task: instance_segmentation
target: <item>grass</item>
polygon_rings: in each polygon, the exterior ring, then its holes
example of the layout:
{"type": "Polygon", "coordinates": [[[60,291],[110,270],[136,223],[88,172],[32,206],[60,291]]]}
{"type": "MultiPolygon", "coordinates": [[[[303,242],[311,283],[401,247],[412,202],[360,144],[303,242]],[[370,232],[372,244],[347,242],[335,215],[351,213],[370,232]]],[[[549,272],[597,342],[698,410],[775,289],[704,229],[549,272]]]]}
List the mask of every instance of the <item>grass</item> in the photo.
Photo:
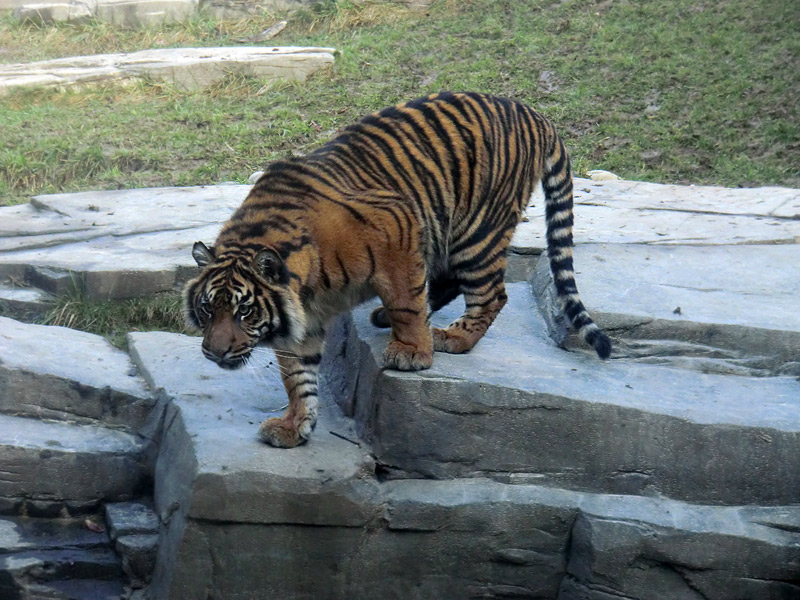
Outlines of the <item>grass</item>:
{"type": "Polygon", "coordinates": [[[614,171],[625,179],[734,186],[775,185],[800,186],[800,17],[799,3],[774,0],[642,0],[566,1],[540,0],[438,0],[427,11],[415,12],[397,4],[338,1],[292,14],[263,14],[234,24],[201,17],[187,24],[142,31],[122,30],[98,23],[44,27],[15,23],[10,16],[0,16],[0,60],[7,62],[159,47],[233,45],[286,17],[290,24],[271,44],[332,46],[341,51],[333,68],[299,84],[232,77],[207,90],[185,93],[161,84],[145,83],[70,91],[17,92],[0,99],[0,204],[23,202],[32,194],[80,190],[243,181],[270,159],[309,150],[323,143],[345,124],[384,106],[443,89],[484,91],[521,99],[540,109],[556,123],[571,150],[576,174],[598,168],[614,171]]]}
{"type": "Polygon", "coordinates": [[[90,302],[76,296],[61,297],[57,299],[55,307],[41,320],[41,324],[73,328],[105,336],[116,346],[121,348],[125,347],[125,336],[128,332],[157,330],[184,333],[194,333],[186,327],[183,317],[181,296],[177,293],[163,293],[150,298],[140,298],[117,302],[90,302]]]}

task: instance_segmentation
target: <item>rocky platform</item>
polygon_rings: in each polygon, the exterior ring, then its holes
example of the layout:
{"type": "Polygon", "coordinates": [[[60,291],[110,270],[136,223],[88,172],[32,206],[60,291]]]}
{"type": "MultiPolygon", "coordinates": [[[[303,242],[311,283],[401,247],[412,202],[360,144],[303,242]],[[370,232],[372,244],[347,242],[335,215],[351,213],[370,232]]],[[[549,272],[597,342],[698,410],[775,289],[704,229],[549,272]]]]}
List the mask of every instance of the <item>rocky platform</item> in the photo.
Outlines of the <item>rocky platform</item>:
{"type": "MultiPolygon", "coordinates": [[[[486,336],[467,356],[437,354],[431,370],[414,374],[380,371],[377,361],[387,336],[367,324],[368,305],[341,319],[331,329],[323,364],[322,417],[309,445],[287,451],[265,447],[256,437],[259,421],[281,412],[285,399],[272,352],[263,349],[245,370],[226,373],[202,358],[197,338],[159,332],[129,334],[129,357],[87,334],[0,320],[0,341],[6,339],[0,382],[16,400],[0,403],[4,418],[17,420],[4,444],[17,453],[40,438],[43,461],[55,445],[55,434],[34,432],[35,427],[102,428],[131,437],[146,478],[150,474],[160,530],[151,597],[248,599],[254,596],[290,598],[408,598],[693,599],[746,600],[800,598],[800,326],[793,306],[800,293],[798,193],[795,189],[731,190],[578,180],[576,268],[584,301],[614,338],[615,353],[602,362],[567,333],[552,307],[547,269],[540,259],[542,222],[537,203],[515,237],[510,301],[486,336]],[[106,366],[91,380],[80,365],[99,355],[106,366]],[[59,420],[40,424],[31,417],[59,420]]],[[[191,272],[188,249],[196,238],[211,241],[220,223],[247,192],[243,185],[138,192],[169,209],[146,216],[136,209],[135,191],[39,198],[29,206],[6,209],[15,219],[1,219],[0,265],[7,276],[30,282],[79,282],[82,292],[104,298],[127,283],[171,287],[191,272]],[[110,213],[130,214],[131,224],[120,226],[110,213]],[[34,236],[20,233],[26,219],[34,236]]],[[[74,498],[54,488],[16,491],[2,502],[13,519],[93,512],[127,497],[113,490],[74,498]]],[[[433,318],[441,326],[460,312],[458,301],[433,318]]],[[[32,585],[30,577],[8,567],[0,576],[32,585]]],[[[137,549],[131,540],[114,547],[137,549]]]]}

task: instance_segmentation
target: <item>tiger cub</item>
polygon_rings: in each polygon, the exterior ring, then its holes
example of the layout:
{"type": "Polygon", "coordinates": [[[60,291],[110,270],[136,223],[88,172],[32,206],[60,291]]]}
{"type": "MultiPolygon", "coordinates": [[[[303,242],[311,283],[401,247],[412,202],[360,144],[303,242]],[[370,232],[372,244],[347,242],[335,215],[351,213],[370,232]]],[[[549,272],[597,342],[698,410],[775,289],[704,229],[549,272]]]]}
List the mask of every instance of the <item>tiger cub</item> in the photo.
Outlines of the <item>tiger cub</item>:
{"type": "Polygon", "coordinates": [[[223,226],[213,247],[196,242],[191,252],[203,272],[187,284],[184,298],[189,323],[203,331],[202,350],[205,356],[227,370],[242,366],[258,344],[274,347],[289,401],[285,415],[263,421],[258,432],[263,441],[276,447],[293,447],[308,441],[317,417],[318,374],[326,325],[331,318],[377,295],[383,304],[371,314],[373,324],[392,328],[383,359],[384,367],[409,371],[430,368],[434,352],[467,353],[482,337],[507,301],[504,280],[507,247],[537,183],[541,180],[546,198],[547,251],[558,296],[572,325],[602,359],[610,356],[611,342],[590,317],[578,296],[572,263],[573,185],[568,154],[549,120],[517,101],[474,93],[441,93],[384,109],[344,129],[338,136],[308,156],[271,162],[241,206],[223,226]],[[438,310],[463,293],[466,311],[446,329],[430,328],[428,311],[438,310]]]}

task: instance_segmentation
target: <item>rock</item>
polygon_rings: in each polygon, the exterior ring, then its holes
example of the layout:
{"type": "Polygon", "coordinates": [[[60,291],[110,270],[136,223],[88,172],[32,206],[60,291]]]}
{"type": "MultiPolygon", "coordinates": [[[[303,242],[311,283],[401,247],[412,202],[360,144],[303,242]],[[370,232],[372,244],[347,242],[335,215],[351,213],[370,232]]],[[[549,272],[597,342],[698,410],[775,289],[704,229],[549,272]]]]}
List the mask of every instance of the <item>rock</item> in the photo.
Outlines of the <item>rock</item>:
{"type": "MultiPolygon", "coordinates": [[[[678,186],[629,181],[609,181],[597,182],[575,178],[575,218],[574,237],[577,245],[592,243],[711,246],[762,244],[797,244],[800,239],[800,221],[793,217],[800,212],[800,190],[785,188],[768,188],[746,189],[705,186],[678,186]]],[[[544,204],[540,194],[533,199],[534,205],[526,211],[529,221],[519,224],[512,241],[512,251],[524,255],[540,253],[544,247],[544,204]]]]}
{"type": "Polygon", "coordinates": [[[182,90],[195,90],[210,86],[232,73],[263,78],[277,78],[304,81],[308,75],[334,63],[333,48],[278,47],[225,47],[221,48],[188,48],[143,50],[138,52],[64,58],[24,64],[0,65],[0,97],[14,89],[37,87],[63,87],[146,77],[171,84],[182,90]]]}
{"type": "MultiPolygon", "coordinates": [[[[336,414],[330,394],[355,394],[354,415],[369,411],[362,400],[369,396],[368,371],[352,369],[359,353],[380,351],[383,340],[353,343],[340,338],[356,331],[342,322],[328,343],[323,365],[326,383],[323,414],[310,444],[286,452],[259,444],[254,429],[285,397],[278,381],[270,372],[271,352],[261,350],[247,371],[225,372],[200,356],[197,338],[161,333],[134,333],[128,337],[134,358],[153,388],[171,401],[156,476],[156,508],[164,522],[151,589],[152,598],[247,598],[253,590],[270,597],[375,598],[506,596],[554,598],[569,591],[604,589],[619,596],[632,589],[642,598],[656,597],[685,565],[702,565],[704,578],[720,585],[751,585],[753,600],[796,591],[800,568],[797,507],[779,506],[760,508],[693,504],[660,497],[653,486],[667,471],[619,471],[611,484],[628,495],[587,493],[537,485],[548,480],[504,466],[508,472],[453,480],[375,479],[372,460],[356,436],[348,422],[336,414]],[[619,536],[602,537],[594,524],[619,527],[619,536]],[[605,554],[612,543],[620,544],[620,553],[605,554]],[[736,571],[741,556],[746,556],[746,571],[736,571]],[[636,564],[651,567],[644,580],[636,564]],[[745,578],[761,579],[758,590],[745,578]],[[302,576],[312,569],[318,577],[302,576]]],[[[475,426],[460,427],[425,422],[439,417],[422,403],[435,403],[454,422],[482,414],[473,408],[491,402],[491,377],[513,380],[496,399],[520,414],[519,393],[539,362],[566,382],[598,389],[602,404],[621,403],[611,414],[628,425],[621,399],[591,381],[593,367],[608,369],[611,365],[554,349],[555,355],[541,354],[520,316],[536,321],[530,305],[519,306],[520,283],[512,287],[507,325],[498,320],[495,345],[487,338],[470,355],[454,356],[448,367],[435,357],[444,374],[387,374],[409,390],[403,401],[420,404],[407,412],[408,427],[395,415],[374,417],[399,431],[393,459],[421,455],[429,462],[438,443],[452,453],[469,444],[475,426]],[[457,403],[443,392],[465,372],[480,383],[457,403]],[[532,363],[516,364],[523,353],[509,346],[510,329],[523,337],[532,363]],[[434,380],[442,391],[419,394],[413,384],[434,380]],[[573,366],[559,371],[554,356],[573,366]]],[[[687,495],[722,498],[701,479],[711,477],[717,460],[702,456],[714,434],[697,443],[672,442],[651,452],[647,449],[674,431],[657,425],[652,433],[626,428],[621,436],[600,436],[618,445],[630,438],[639,456],[656,457],[668,447],[691,449],[684,457],[663,458],[664,468],[694,469],[695,478],[683,483],[687,495]],[[694,468],[686,457],[701,453],[694,468]]],[[[665,394],[653,403],[664,413],[674,409],[677,423],[697,419],[697,431],[724,432],[737,418],[729,392],[720,389],[715,402],[729,400],[729,404],[703,407],[683,396],[670,408],[665,394]]],[[[504,442],[495,459],[514,455],[515,438],[529,437],[536,442],[527,457],[549,457],[573,478],[581,470],[573,459],[555,460],[558,447],[518,415],[509,435],[486,433],[477,449],[487,455],[494,434],[504,442]]],[[[797,467],[776,465],[752,471],[750,483],[727,496],[742,501],[785,486],[784,497],[795,503],[797,486],[788,479],[797,467]],[[774,482],[765,484],[771,469],[779,469],[774,482]]],[[[783,418],[769,412],[782,402],[754,411],[749,426],[772,428],[795,416],[790,397],[783,418]]],[[[561,447],[580,443],[602,427],[595,418],[573,426],[581,433],[568,442],[561,438],[570,414],[551,431],[561,447]]],[[[764,452],[754,438],[732,427],[727,445],[743,439],[741,457],[764,452]]],[[[558,412],[552,393],[537,396],[539,419],[558,412]]],[[[797,383],[758,379],[747,394],[775,394],[770,386],[797,383]]],[[[603,445],[589,441],[577,459],[602,455],[603,445]]],[[[651,367],[642,367],[642,387],[673,389],[653,383],[651,367]]],[[[379,412],[399,410],[391,397],[382,396],[379,412]]],[[[771,429],[763,445],[783,444],[780,431],[771,429]]],[[[378,466],[384,477],[394,475],[392,462],[378,466]]],[[[723,490],[740,474],[732,465],[723,490]]],[[[635,423],[648,422],[638,410],[635,423]]],[[[782,458],[791,462],[795,449],[782,458]]]]}
{"type": "Polygon", "coordinates": [[[132,587],[141,588],[150,581],[155,563],[158,538],[157,534],[122,535],[116,539],[116,549],[122,558],[122,567],[132,587]]]}
{"type": "Polygon", "coordinates": [[[617,175],[608,171],[602,170],[591,170],[586,172],[592,181],[601,181],[620,180],[621,178],[617,175]]]}
{"type": "Polygon", "coordinates": [[[191,18],[197,13],[198,0],[96,0],[95,16],[98,20],[115,25],[132,28],[138,28],[152,26],[160,26],[166,24],[185,21],[191,18]]]}
{"type": "Polygon", "coordinates": [[[54,299],[52,295],[39,289],[34,288],[0,284],[0,316],[29,320],[40,317],[52,308],[54,299]]]}
{"type": "Polygon", "coordinates": [[[120,561],[110,548],[106,534],[92,532],[85,527],[82,519],[65,519],[7,518],[0,518],[0,597],[12,600],[18,598],[34,598],[111,600],[115,592],[117,600],[122,591],[120,561]]]}
{"type": "MultiPolygon", "coordinates": [[[[220,226],[242,202],[251,187],[244,185],[226,185],[101,192],[88,192],[35,197],[30,204],[0,209],[0,272],[21,279],[44,270],[57,274],[67,273],[72,287],[77,286],[83,295],[91,299],[117,299],[171,290],[197,271],[190,252],[193,242],[199,240],[213,242],[220,226]]],[[[47,279],[39,278],[40,285],[52,286],[47,279]]]]}
{"type": "MultiPolygon", "coordinates": [[[[575,263],[579,269],[578,286],[587,305],[605,326],[618,331],[623,337],[638,339],[668,339],[722,349],[715,355],[731,364],[761,366],[762,374],[776,374],[783,365],[800,357],[800,316],[794,308],[800,291],[800,245],[660,246],[629,244],[584,244],[575,249],[575,263]],[[636,275],[620,284],[620,269],[629,270],[636,275]]],[[[540,295],[550,280],[549,266],[543,261],[537,267],[535,288],[540,295]]],[[[640,357],[648,354],[620,347],[620,353],[640,357]]]]}
{"type": "Polygon", "coordinates": [[[43,24],[49,24],[55,22],[83,22],[94,19],[115,25],[132,28],[155,26],[185,21],[197,13],[197,0],[72,0],[68,1],[17,2],[14,12],[15,18],[21,21],[28,20],[43,24]]]}
{"type": "Polygon", "coordinates": [[[112,540],[125,536],[148,535],[157,533],[159,525],[158,518],[150,505],[139,502],[125,502],[123,503],[110,503],[105,506],[105,516],[109,534],[112,540]]]}
{"type": "Polygon", "coordinates": [[[95,13],[89,3],[83,2],[54,2],[29,3],[15,8],[14,17],[21,22],[30,21],[45,25],[56,22],[63,22],[80,23],[89,21],[94,17],[95,13]]]}
{"type": "Polygon", "coordinates": [[[0,451],[3,457],[3,470],[0,474],[0,498],[26,498],[49,501],[58,500],[86,501],[93,500],[125,500],[145,485],[146,475],[143,459],[145,448],[141,441],[127,433],[91,426],[44,422],[38,420],[0,414],[0,451]]]}
{"type": "Polygon", "coordinates": [[[61,420],[86,424],[102,424],[136,431],[147,423],[155,403],[140,377],[129,374],[133,366],[127,354],[112,347],[108,341],[98,336],[66,328],[25,324],[0,316],[0,412],[23,416],[61,420]]]}
{"type": "MultiPolygon", "coordinates": [[[[353,411],[360,430],[389,476],[441,478],[487,476],[609,493],[656,494],[704,503],[792,503],[800,484],[790,473],[800,473],[800,464],[791,466],[800,450],[794,447],[800,430],[800,387],[793,377],[755,378],[710,375],[667,367],[636,364],[621,360],[601,362],[584,344],[581,352],[565,352],[549,342],[526,283],[508,285],[509,301],[485,337],[465,356],[436,353],[432,369],[413,374],[376,369],[389,334],[368,324],[369,306],[356,312],[357,331],[364,342],[357,388],[353,411]],[[372,385],[365,373],[374,373],[372,385]]],[[[460,301],[433,316],[433,326],[444,326],[462,313],[460,301]]]]}

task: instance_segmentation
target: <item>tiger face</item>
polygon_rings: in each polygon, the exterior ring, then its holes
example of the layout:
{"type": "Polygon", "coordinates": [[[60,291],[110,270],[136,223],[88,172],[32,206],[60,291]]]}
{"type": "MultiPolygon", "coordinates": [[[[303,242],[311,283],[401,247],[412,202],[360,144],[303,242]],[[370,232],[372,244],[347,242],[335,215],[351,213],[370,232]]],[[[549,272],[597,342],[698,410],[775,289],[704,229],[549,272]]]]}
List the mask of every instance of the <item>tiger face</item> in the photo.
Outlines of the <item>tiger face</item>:
{"type": "Polygon", "coordinates": [[[209,248],[201,242],[196,242],[192,250],[192,255],[203,270],[199,276],[187,284],[185,295],[186,316],[189,325],[203,332],[202,351],[205,357],[225,369],[235,369],[245,365],[255,346],[264,345],[280,348],[297,343],[305,337],[303,310],[298,298],[289,285],[289,273],[281,257],[270,248],[245,251],[241,249],[209,248]]]}

